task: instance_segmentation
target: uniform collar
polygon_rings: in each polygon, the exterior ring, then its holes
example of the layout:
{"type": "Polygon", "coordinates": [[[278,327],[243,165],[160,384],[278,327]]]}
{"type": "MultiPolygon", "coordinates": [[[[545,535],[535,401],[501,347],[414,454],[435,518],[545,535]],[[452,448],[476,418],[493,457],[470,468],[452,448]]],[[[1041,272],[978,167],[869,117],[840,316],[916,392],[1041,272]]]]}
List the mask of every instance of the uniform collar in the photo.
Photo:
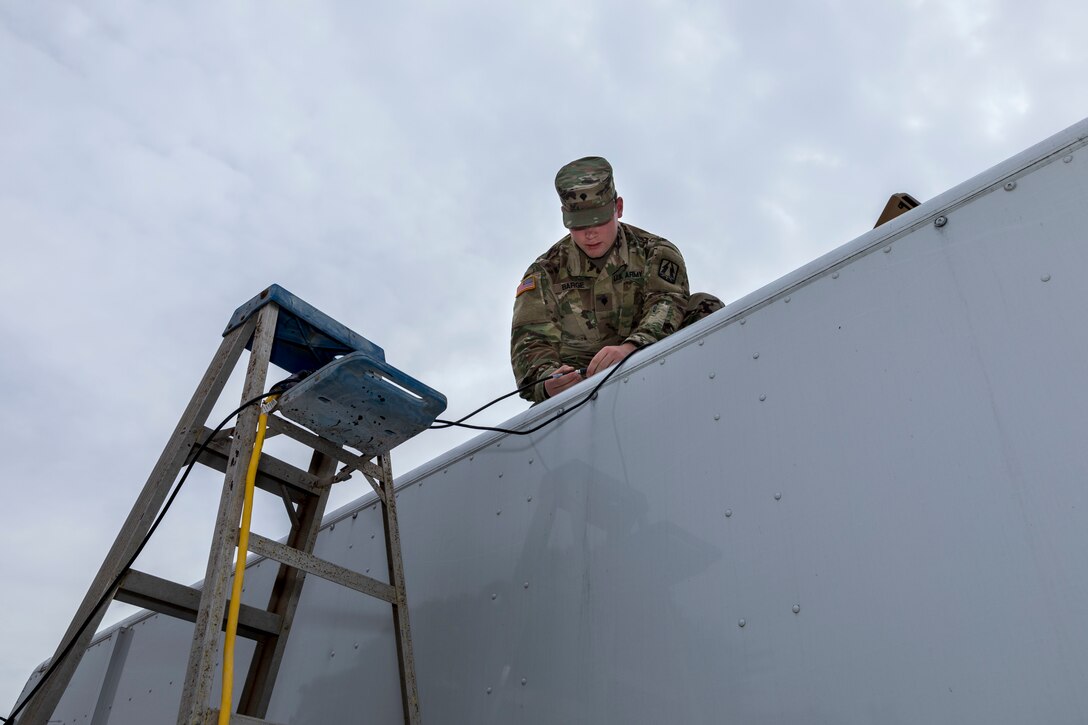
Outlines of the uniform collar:
{"type": "MultiPolygon", "coordinates": [[[[617,228],[617,239],[607,256],[598,261],[596,267],[603,271],[609,268],[615,269],[626,266],[629,262],[628,237],[624,223],[618,223],[617,228]]],[[[568,237],[571,249],[567,257],[566,267],[570,277],[597,277],[599,273],[587,256],[574,242],[572,237],[568,237]]]]}

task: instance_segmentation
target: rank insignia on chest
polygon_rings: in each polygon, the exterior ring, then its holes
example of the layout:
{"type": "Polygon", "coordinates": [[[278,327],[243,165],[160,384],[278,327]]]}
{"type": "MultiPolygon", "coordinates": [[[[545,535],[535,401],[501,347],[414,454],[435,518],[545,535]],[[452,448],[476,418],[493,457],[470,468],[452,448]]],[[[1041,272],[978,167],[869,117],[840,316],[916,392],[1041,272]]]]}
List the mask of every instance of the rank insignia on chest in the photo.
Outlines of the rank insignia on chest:
{"type": "Polygon", "coordinates": [[[522,281],[517,288],[515,298],[519,297],[522,293],[536,289],[536,280],[535,276],[529,276],[522,281]]]}
{"type": "Polygon", "coordinates": [[[679,265],[675,262],[666,259],[661,261],[658,271],[658,276],[662,279],[671,284],[675,284],[679,271],[679,265]]]}

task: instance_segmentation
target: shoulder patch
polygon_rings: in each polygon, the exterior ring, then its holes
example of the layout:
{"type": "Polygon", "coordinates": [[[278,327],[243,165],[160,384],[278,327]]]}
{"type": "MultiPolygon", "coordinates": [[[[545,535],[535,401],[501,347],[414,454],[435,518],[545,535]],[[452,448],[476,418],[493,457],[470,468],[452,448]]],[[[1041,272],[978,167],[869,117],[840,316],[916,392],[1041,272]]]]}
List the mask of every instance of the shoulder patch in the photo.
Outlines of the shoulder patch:
{"type": "Polygon", "coordinates": [[[522,280],[522,281],[517,288],[515,298],[519,297],[522,293],[536,289],[536,279],[535,275],[532,275],[522,280]]]}
{"type": "Polygon", "coordinates": [[[679,273],[679,265],[674,261],[667,259],[662,259],[659,265],[658,272],[658,276],[662,279],[671,284],[675,284],[679,273]]]}

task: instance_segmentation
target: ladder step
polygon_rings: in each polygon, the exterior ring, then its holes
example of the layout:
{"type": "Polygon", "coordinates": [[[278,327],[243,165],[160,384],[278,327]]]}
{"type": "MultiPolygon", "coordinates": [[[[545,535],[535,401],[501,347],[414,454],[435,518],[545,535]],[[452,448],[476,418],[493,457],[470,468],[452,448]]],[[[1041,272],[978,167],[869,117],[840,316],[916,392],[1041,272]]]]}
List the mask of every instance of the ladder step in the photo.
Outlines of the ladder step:
{"type": "Polygon", "coordinates": [[[388,584],[340,566],[251,532],[249,546],[250,551],[335,583],[393,604],[397,603],[396,589],[388,584]]]}
{"type": "MultiPolygon", "coordinates": [[[[282,725],[282,724],[267,720],[239,714],[232,712],[229,722],[233,725],[282,725]]],[[[204,722],[212,724],[217,723],[220,711],[216,708],[209,708],[207,715],[204,722]]]]}
{"type": "MultiPolygon", "coordinates": [[[[136,570],[129,570],[121,582],[115,596],[117,601],[148,609],[191,622],[195,622],[202,591],[136,570]]],[[[277,614],[243,604],[240,608],[238,634],[249,639],[261,639],[279,636],[282,618],[277,614]]]]}
{"type": "MultiPolygon", "coordinates": [[[[279,495],[281,486],[287,486],[294,493],[296,498],[303,495],[316,496],[320,494],[318,490],[319,481],[315,476],[268,454],[262,454],[258,467],[255,485],[263,490],[279,495]]],[[[216,437],[208,445],[199,459],[201,463],[222,473],[227,471],[230,452],[230,441],[216,437]]],[[[211,432],[211,428],[204,427],[201,436],[201,441],[211,432]]]]}

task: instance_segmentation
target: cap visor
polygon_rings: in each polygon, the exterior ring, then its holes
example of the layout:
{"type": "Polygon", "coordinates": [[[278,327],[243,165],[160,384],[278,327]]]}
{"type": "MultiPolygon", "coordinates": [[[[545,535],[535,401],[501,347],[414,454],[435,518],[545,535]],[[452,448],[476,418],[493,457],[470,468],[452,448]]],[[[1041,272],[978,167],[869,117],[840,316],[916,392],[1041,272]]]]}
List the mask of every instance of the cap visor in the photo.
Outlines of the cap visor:
{"type": "Polygon", "coordinates": [[[596,226],[607,222],[611,220],[615,211],[615,202],[613,201],[606,205],[589,209],[578,210],[574,211],[563,211],[563,222],[566,229],[575,228],[596,226]]]}

